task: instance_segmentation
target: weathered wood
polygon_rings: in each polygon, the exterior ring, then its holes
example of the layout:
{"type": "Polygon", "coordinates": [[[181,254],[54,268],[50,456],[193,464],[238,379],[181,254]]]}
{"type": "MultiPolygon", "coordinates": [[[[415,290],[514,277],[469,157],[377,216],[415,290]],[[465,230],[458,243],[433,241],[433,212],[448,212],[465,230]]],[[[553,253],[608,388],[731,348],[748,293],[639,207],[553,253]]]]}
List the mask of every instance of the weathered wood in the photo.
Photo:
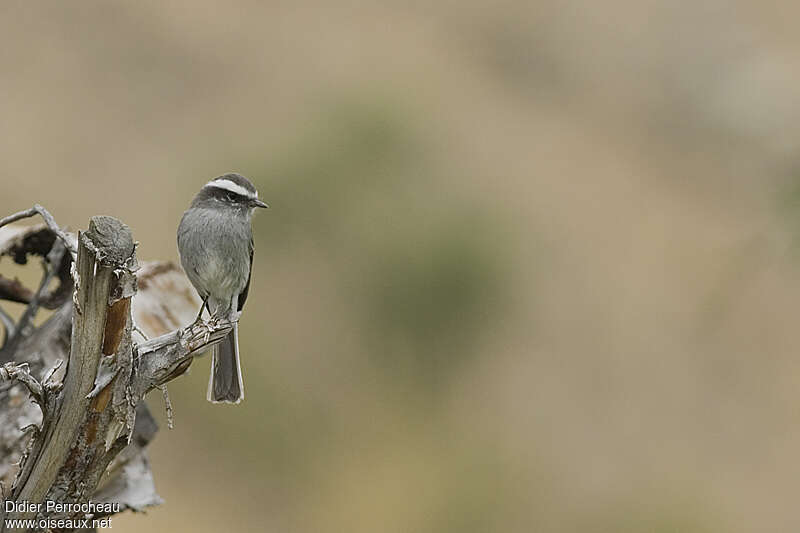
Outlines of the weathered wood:
{"type": "MultiPolygon", "coordinates": [[[[94,217],[88,231],[80,234],[76,271],[78,312],[74,315],[71,349],[63,389],[63,398],[52,420],[46,420],[43,445],[38,457],[29,458],[36,463],[25,479],[18,479],[12,494],[15,500],[42,503],[49,493],[58,501],[80,497],[76,490],[93,492],[100,474],[92,472],[94,479],[84,480],[95,484],[81,490],[74,486],[76,474],[86,477],[75,469],[95,469],[96,461],[103,462],[103,456],[99,457],[96,443],[99,436],[97,414],[91,415],[88,410],[93,400],[87,396],[93,387],[102,354],[101,348],[106,332],[105,327],[112,287],[118,283],[120,271],[135,263],[134,245],[128,228],[110,217],[94,217]]],[[[32,518],[36,513],[11,513],[7,518],[32,518]]]]}
{"type": "Polygon", "coordinates": [[[36,204],[31,208],[0,219],[0,228],[14,222],[25,218],[29,218],[39,214],[42,218],[48,227],[63,243],[70,252],[74,259],[77,253],[74,243],[58,225],[53,217],[45,208],[38,204],[36,204]]]}
{"type": "MultiPolygon", "coordinates": [[[[70,298],[73,286],[71,272],[72,258],[70,254],[64,252],[64,246],[45,223],[31,226],[19,227],[12,226],[0,227],[0,257],[8,257],[18,264],[26,264],[30,256],[39,256],[45,259],[45,274],[37,290],[33,291],[17,280],[11,280],[0,276],[0,300],[5,300],[28,304],[23,316],[16,324],[7,313],[0,309],[0,320],[4,328],[3,342],[0,351],[0,363],[12,361],[12,354],[19,352],[18,345],[32,333],[32,322],[40,308],[57,309],[70,298]],[[50,289],[50,281],[57,277],[59,281],[56,288],[50,289]]],[[[66,236],[70,242],[76,240],[71,236],[66,236]]]]}
{"type": "Polygon", "coordinates": [[[233,322],[221,321],[211,328],[201,323],[189,325],[182,329],[150,340],[138,345],[135,354],[138,376],[137,385],[147,392],[183,374],[189,366],[194,355],[206,350],[223,339],[233,329],[233,322]]]}
{"type": "MultiPolygon", "coordinates": [[[[195,356],[221,340],[235,324],[224,320],[212,326],[193,322],[200,302],[184,274],[171,263],[146,264],[140,273],[141,292],[137,296],[137,267],[134,244],[128,227],[112,217],[93,217],[89,229],[75,239],[62,233],[51,216],[46,228],[52,232],[51,249],[46,252],[52,261],[38,292],[31,297],[27,314],[33,317],[53,273],[60,270],[55,255],[64,243],[77,242],[73,299],[63,304],[42,326],[15,337],[15,345],[4,353],[16,362],[0,367],[0,460],[0,481],[4,499],[37,503],[50,500],[64,503],[111,502],[120,504],[120,509],[139,509],[162,502],[156,493],[145,449],[158,428],[141,400],[152,388],[161,387],[186,371],[195,356]],[[132,330],[158,336],[137,344],[132,337],[132,330]],[[18,399],[30,393],[42,409],[18,399]],[[9,493],[8,479],[15,479],[9,493]],[[134,317],[143,327],[134,327],[134,317]],[[20,465],[10,464],[18,458],[20,465]],[[12,386],[13,380],[23,385],[12,386]]],[[[0,518],[83,518],[79,513],[57,514],[22,512],[6,513],[0,508],[0,518]]],[[[0,220],[0,224],[37,213],[49,213],[39,207],[0,220]]],[[[14,228],[3,228],[6,235],[14,228]]],[[[69,265],[72,254],[65,254],[69,265]]]]}
{"type": "MultiPolygon", "coordinates": [[[[37,456],[42,439],[31,439],[31,431],[22,431],[23,427],[42,428],[42,411],[36,404],[26,401],[25,394],[20,387],[3,387],[0,391],[0,458],[0,479],[9,492],[19,473],[19,463],[27,447],[30,455],[37,456]]],[[[65,367],[63,363],[68,358],[71,330],[72,302],[64,305],[41,326],[22,341],[16,352],[20,360],[28,364],[32,375],[37,376],[45,391],[45,405],[56,397],[49,390],[56,391],[62,380],[65,367]]],[[[32,468],[33,462],[24,462],[24,467],[32,468]]]]}

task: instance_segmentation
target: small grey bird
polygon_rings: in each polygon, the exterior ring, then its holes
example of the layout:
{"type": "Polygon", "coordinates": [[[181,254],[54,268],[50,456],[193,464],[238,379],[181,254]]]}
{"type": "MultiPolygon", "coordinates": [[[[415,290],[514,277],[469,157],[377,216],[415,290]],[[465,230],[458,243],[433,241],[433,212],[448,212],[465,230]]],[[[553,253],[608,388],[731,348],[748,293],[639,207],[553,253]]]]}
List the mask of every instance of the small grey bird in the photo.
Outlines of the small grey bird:
{"type": "MultiPolygon", "coordinates": [[[[204,307],[211,313],[211,323],[222,319],[237,320],[247,297],[250,283],[254,246],[252,235],[251,220],[255,208],[269,206],[258,198],[257,191],[247,178],[234,172],[215,178],[202,187],[183,216],[177,231],[177,243],[182,266],[203,301],[197,321],[201,320],[204,307]]],[[[206,398],[212,402],[239,403],[244,397],[239,355],[237,322],[230,334],[213,348],[211,373],[206,398]]]]}

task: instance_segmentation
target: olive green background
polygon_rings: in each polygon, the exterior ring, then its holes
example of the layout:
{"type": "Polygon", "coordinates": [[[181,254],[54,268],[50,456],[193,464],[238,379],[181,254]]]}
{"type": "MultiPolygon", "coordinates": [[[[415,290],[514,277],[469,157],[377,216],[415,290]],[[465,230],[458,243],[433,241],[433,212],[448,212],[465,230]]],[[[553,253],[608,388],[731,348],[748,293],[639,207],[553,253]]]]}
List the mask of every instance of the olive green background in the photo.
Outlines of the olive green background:
{"type": "MultiPolygon", "coordinates": [[[[114,518],[113,531],[422,533],[515,532],[780,532],[800,530],[800,378],[799,345],[800,267],[796,237],[800,222],[800,39],[797,3],[632,1],[610,2],[197,2],[2,2],[0,10],[0,215],[43,203],[63,225],[82,229],[93,214],[112,214],[132,226],[140,259],[177,259],[174,234],[181,214],[202,183],[228,170],[250,176],[272,209],[257,213],[253,284],[240,328],[246,400],[237,408],[206,403],[207,356],[170,387],[177,426],[168,432],[160,396],[149,401],[163,425],[149,453],[164,506],[114,518]]],[[[0,270],[34,280],[39,270],[10,267],[5,259],[0,270]]]]}

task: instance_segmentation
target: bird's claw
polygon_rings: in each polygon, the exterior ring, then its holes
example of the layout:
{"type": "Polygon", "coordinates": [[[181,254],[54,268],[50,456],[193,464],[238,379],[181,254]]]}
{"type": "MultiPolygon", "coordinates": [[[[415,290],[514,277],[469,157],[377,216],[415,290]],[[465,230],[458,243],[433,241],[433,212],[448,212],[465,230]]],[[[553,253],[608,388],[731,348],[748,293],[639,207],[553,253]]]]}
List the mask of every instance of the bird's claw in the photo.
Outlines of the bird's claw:
{"type": "Polygon", "coordinates": [[[208,321],[202,321],[204,327],[205,327],[204,342],[206,345],[209,341],[210,337],[212,333],[218,329],[219,323],[219,317],[216,315],[212,315],[208,321]]]}

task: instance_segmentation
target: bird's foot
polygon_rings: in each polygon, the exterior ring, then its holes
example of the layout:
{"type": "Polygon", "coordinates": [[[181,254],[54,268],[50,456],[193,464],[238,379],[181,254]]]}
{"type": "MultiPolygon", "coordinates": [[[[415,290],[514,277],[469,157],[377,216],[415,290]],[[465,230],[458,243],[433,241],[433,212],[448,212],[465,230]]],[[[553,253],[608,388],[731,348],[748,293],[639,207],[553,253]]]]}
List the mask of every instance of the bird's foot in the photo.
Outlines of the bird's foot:
{"type": "Polygon", "coordinates": [[[213,315],[212,315],[207,323],[208,327],[213,331],[214,331],[219,328],[220,317],[216,314],[215,314],[213,315]]]}
{"type": "Polygon", "coordinates": [[[219,325],[219,317],[215,314],[213,314],[208,321],[204,321],[202,322],[205,329],[204,339],[204,343],[208,343],[210,338],[211,333],[217,330],[219,325]]]}

